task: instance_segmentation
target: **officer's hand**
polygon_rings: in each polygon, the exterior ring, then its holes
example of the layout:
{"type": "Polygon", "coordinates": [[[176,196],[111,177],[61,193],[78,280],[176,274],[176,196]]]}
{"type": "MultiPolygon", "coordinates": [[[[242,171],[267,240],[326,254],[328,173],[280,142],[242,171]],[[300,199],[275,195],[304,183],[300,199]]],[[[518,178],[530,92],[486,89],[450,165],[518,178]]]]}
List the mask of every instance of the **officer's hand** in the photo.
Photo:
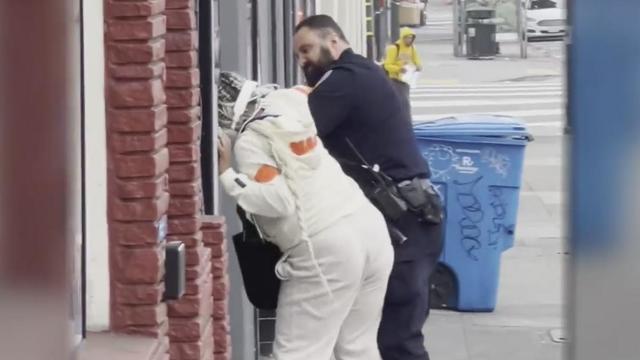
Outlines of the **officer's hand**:
{"type": "Polygon", "coordinates": [[[231,141],[227,135],[222,132],[218,137],[218,169],[219,175],[223,173],[231,167],[231,163],[232,151],[231,141]]]}
{"type": "Polygon", "coordinates": [[[416,71],[422,71],[423,67],[422,69],[422,66],[417,65],[416,67],[416,71]]]}
{"type": "Polygon", "coordinates": [[[400,70],[401,75],[402,74],[405,74],[407,71],[408,70],[404,67],[403,66],[400,70]]]}

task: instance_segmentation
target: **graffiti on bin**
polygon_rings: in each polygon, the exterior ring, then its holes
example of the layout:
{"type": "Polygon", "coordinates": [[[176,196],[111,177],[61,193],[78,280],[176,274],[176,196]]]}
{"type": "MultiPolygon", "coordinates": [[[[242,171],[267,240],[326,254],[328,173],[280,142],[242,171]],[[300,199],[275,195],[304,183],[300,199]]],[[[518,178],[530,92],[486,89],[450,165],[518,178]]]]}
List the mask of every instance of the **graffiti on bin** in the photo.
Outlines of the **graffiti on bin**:
{"type": "Polygon", "coordinates": [[[455,151],[453,147],[439,144],[432,144],[423,154],[423,156],[428,162],[432,174],[432,178],[444,181],[448,181],[450,178],[449,173],[459,161],[460,157],[455,151]]]}
{"type": "Polygon", "coordinates": [[[428,161],[434,179],[445,181],[451,180],[454,172],[459,174],[470,175],[476,174],[479,170],[478,163],[485,164],[497,174],[503,177],[507,177],[511,166],[511,159],[506,155],[493,148],[486,148],[479,150],[456,148],[447,145],[439,144],[431,144],[423,154],[424,158],[428,161]]]}
{"type": "Polygon", "coordinates": [[[490,168],[494,170],[497,174],[503,177],[507,177],[511,164],[510,158],[506,155],[498,152],[492,148],[487,148],[482,150],[482,162],[488,164],[490,168]]]}
{"type": "Polygon", "coordinates": [[[505,224],[507,212],[507,204],[503,196],[503,190],[495,187],[489,188],[491,200],[490,204],[493,212],[492,224],[493,228],[489,230],[489,246],[496,248],[500,242],[501,238],[505,233],[509,234],[513,233],[513,225],[509,225],[505,224]]]}
{"type": "Polygon", "coordinates": [[[461,245],[469,258],[475,261],[479,261],[477,251],[482,248],[481,237],[482,233],[480,225],[484,217],[484,211],[481,203],[476,195],[475,190],[476,185],[483,179],[479,177],[474,180],[469,182],[462,182],[454,181],[456,194],[455,198],[462,211],[463,215],[462,219],[458,222],[461,239],[461,245]]]}

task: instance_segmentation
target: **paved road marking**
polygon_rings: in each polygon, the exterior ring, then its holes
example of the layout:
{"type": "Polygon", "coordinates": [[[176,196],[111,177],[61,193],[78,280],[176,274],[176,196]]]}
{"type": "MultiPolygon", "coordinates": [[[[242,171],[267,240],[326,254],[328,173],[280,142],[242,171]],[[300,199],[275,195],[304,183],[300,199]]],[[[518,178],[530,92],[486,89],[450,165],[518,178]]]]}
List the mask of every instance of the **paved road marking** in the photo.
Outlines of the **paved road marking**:
{"type": "Polygon", "coordinates": [[[411,104],[412,108],[423,108],[446,107],[459,107],[482,106],[494,106],[517,105],[528,105],[551,104],[560,104],[565,100],[561,98],[541,98],[539,99],[509,99],[487,100],[463,100],[441,101],[412,101],[411,104]]]}
{"type": "Polygon", "coordinates": [[[411,98],[414,99],[426,98],[443,97],[453,98],[460,97],[486,97],[501,96],[513,98],[518,97],[555,96],[562,96],[564,92],[560,91],[530,92],[502,92],[504,93],[496,92],[461,92],[463,93],[446,91],[447,92],[420,93],[416,94],[412,94],[411,98]]]}
{"type": "MultiPolygon", "coordinates": [[[[563,109],[543,109],[541,110],[535,109],[529,110],[503,111],[495,111],[484,114],[491,115],[506,115],[514,117],[523,118],[550,116],[560,116],[564,114],[563,109]]],[[[449,113],[427,114],[422,114],[414,115],[413,118],[414,122],[421,121],[429,121],[443,118],[459,116],[475,115],[482,114],[478,112],[462,112],[458,113],[449,113]]],[[[541,127],[547,125],[538,125],[543,123],[541,122],[534,123],[528,123],[529,126],[536,126],[541,127]]]]}

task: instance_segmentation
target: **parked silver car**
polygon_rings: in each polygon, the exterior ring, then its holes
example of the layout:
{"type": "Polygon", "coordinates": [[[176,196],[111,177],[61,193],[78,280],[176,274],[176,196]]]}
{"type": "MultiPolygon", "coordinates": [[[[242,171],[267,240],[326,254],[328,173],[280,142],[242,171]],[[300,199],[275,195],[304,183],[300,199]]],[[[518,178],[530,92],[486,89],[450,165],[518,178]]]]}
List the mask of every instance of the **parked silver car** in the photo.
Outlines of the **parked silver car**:
{"type": "Polygon", "coordinates": [[[566,21],[566,8],[564,0],[529,0],[527,6],[527,28],[528,38],[533,41],[540,40],[560,40],[564,38],[567,26],[566,21]]]}

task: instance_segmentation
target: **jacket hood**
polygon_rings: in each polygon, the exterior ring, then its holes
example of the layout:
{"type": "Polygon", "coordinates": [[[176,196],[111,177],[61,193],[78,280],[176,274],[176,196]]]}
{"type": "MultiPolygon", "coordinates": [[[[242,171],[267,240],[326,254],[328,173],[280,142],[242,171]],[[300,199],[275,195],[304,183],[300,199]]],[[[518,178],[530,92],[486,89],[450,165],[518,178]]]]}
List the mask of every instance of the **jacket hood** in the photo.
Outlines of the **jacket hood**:
{"type": "Polygon", "coordinates": [[[412,29],[408,27],[404,27],[400,29],[399,40],[397,41],[402,41],[403,38],[410,35],[415,37],[416,35],[415,31],[412,29]]]}

